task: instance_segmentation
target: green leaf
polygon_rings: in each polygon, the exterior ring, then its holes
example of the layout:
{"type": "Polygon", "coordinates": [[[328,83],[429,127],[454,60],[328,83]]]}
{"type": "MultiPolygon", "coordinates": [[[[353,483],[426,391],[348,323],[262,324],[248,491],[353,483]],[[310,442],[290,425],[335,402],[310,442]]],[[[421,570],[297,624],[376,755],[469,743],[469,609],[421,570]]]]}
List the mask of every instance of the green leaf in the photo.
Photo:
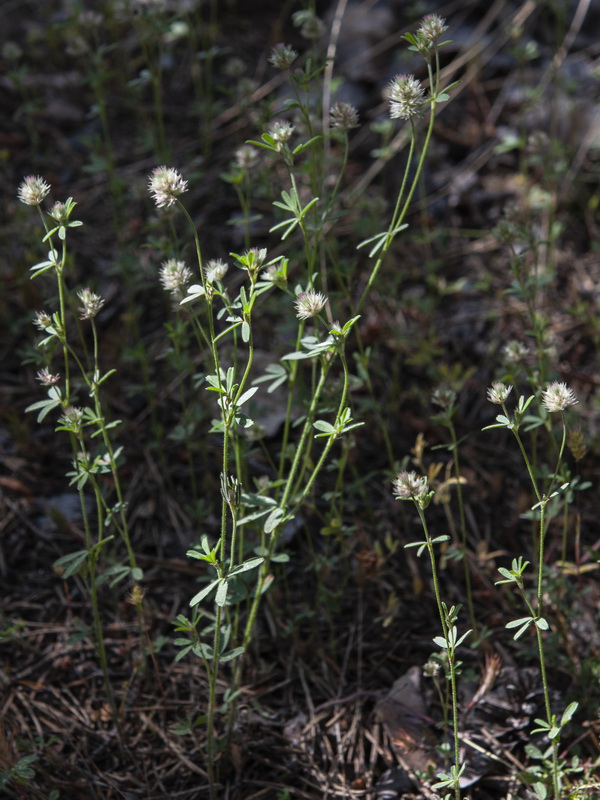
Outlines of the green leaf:
{"type": "Polygon", "coordinates": [[[530,624],[534,620],[530,617],[518,618],[520,619],[513,620],[507,623],[505,627],[509,629],[517,627],[525,623],[530,624]]]}
{"type": "Polygon", "coordinates": [[[238,647],[225,653],[221,654],[219,660],[222,664],[230,661],[242,655],[245,651],[245,647],[238,647]]]}
{"type": "Polygon", "coordinates": [[[332,434],[336,431],[335,427],[328,422],[323,420],[318,420],[313,423],[313,425],[316,429],[324,433],[328,434],[332,434]]]}
{"type": "Polygon", "coordinates": [[[279,525],[284,516],[284,512],[282,508],[276,507],[270,514],[265,522],[264,527],[264,533],[272,533],[279,525]]]}
{"type": "Polygon", "coordinates": [[[205,291],[203,286],[199,284],[193,284],[187,288],[187,296],[180,301],[180,305],[182,305],[196,300],[201,297],[205,296],[205,291]]]}
{"type": "Polygon", "coordinates": [[[251,399],[258,390],[258,387],[254,386],[243,393],[240,398],[236,402],[236,407],[240,407],[250,399],[251,399]]]}
{"type": "Polygon", "coordinates": [[[220,579],[216,579],[206,586],[198,593],[193,597],[189,604],[192,607],[196,605],[200,602],[206,597],[219,585],[220,579]]]}
{"type": "Polygon", "coordinates": [[[60,406],[61,398],[61,393],[58,387],[52,386],[48,391],[48,398],[30,405],[24,410],[27,412],[41,410],[37,418],[37,422],[42,422],[47,415],[54,409],[60,406]]]}
{"type": "Polygon", "coordinates": [[[520,638],[534,620],[530,617],[531,618],[523,618],[519,620],[515,620],[506,624],[505,628],[512,628],[516,627],[520,624],[523,623],[521,628],[514,634],[513,638],[515,641],[520,638]]]}
{"type": "Polygon", "coordinates": [[[61,557],[53,563],[53,567],[61,573],[61,577],[65,579],[79,572],[87,561],[88,554],[88,550],[80,550],[61,557]]]}
{"type": "Polygon", "coordinates": [[[319,135],[312,138],[305,143],[304,144],[300,144],[292,151],[294,155],[296,155],[302,152],[313,144],[323,138],[319,135]]]}
{"type": "Polygon", "coordinates": [[[248,571],[254,569],[260,565],[265,559],[261,557],[257,557],[246,560],[242,563],[229,572],[229,577],[248,571]]]}
{"type": "Polygon", "coordinates": [[[216,594],[215,599],[215,603],[222,608],[225,604],[227,599],[228,585],[228,579],[219,579],[219,583],[216,594]]]}
{"type": "Polygon", "coordinates": [[[561,717],[561,726],[566,725],[571,720],[578,708],[579,703],[575,702],[571,702],[567,707],[563,713],[561,717]]]}

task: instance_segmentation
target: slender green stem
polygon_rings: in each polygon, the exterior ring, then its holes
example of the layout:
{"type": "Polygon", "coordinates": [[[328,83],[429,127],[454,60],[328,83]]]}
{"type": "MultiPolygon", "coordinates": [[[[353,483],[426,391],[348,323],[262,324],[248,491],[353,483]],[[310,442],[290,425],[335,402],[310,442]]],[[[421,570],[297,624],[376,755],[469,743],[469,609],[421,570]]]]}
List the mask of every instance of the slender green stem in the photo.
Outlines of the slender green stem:
{"type": "Polygon", "coordinates": [[[459,521],[461,533],[462,556],[464,572],[465,584],[470,621],[476,638],[478,638],[478,627],[474,609],[470,569],[468,557],[467,536],[464,502],[462,490],[458,441],[454,424],[449,418],[449,428],[451,436],[457,498],[459,510],[459,521]]]}

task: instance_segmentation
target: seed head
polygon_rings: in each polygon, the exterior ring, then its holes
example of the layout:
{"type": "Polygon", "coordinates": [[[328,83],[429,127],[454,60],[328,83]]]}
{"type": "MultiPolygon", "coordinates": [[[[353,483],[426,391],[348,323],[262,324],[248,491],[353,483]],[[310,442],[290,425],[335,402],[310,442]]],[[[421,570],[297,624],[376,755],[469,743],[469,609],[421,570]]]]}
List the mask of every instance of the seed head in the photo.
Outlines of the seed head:
{"type": "Polygon", "coordinates": [[[445,19],[436,14],[429,14],[424,17],[417,33],[422,37],[433,43],[437,42],[448,27],[445,19]]]}
{"type": "Polygon", "coordinates": [[[294,48],[286,44],[280,43],[275,45],[269,58],[269,62],[276,68],[282,70],[288,69],[296,59],[298,57],[298,53],[294,48]]]}
{"type": "Polygon", "coordinates": [[[59,382],[60,378],[60,374],[51,374],[48,367],[46,367],[36,373],[36,379],[39,380],[42,385],[47,386],[51,386],[55,385],[59,382]]]}
{"type": "Polygon", "coordinates": [[[567,438],[567,444],[576,461],[583,459],[587,452],[587,448],[585,438],[583,432],[577,429],[568,431],[567,438]]]}
{"type": "Polygon", "coordinates": [[[351,104],[344,102],[337,102],[330,110],[330,124],[331,128],[346,132],[359,126],[359,117],[357,109],[351,104]]]}
{"type": "Polygon", "coordinates": [[[403,74],[395,77],[390,83],[387,88],[386,94],[390,102],[390,117],[393,119],[398,118],[408,120],[421,114],[425,103],[424,96],[424,90],[419,80],[413,76],[403,74]]]}
{"type": "Polygon", "coordinates": [[[81,320],[90,319],[94,318],[98,313],[106,301],[98,295],[94,293],[88,288],[84,288],[77,293],[82,305],[79,310],[81,320]]]}
{"type": "Polygon", "coordinates": [[[306,292],[299,294],[296,299],[295,306],[297,313],[296,315],[298,319],[305,320],[318,315],[325,305],[327,301],[327,297],[322,293],[311,289],[306,292]]]}
{"type": "Polygon", "coordinates": [[[418,499],[424,497],[429,490],[427,478],[423,476],[418,476],[415,471],[400,471],[392,483],[392,489],[394,496],[398,499],[418,499]]]}
{"type": "Polygon", "coordinates": [[[571,389],[567,387],[566,383],[555,381],[548,385],[542,394],[542,403],[546,410],[551,413],[561,411],[563,411],[570,406],[575,405],[578,401],[571,389]]]}
{"type": "Polygon", "coordinates": [[[216,281],[221,281],[227,272],[228,270],[228,264],[220,259],[213,259],[207,262],[205,270],[205,276],[207,281],[212,284],[216,281]]]}
{"type": "Polygon", "coordinates": [[[192,277],[192,274],[183,261],[173,259],[169,259],[160,266],[159,277],[161,284],[166,291],[168,291],[178,300],[182,299],[185,294],[185,290],[192,277]]]}
{"type": "Polygon", "coordinates": [[[488,390],[487,395],[490,402],[499,405],[504,404],[512,389],[512,385],[508,385],[496,380],[488,390]]]}
{"type": "Polygon", "coordinates": [[[188,185],[177,169],[162,166],[154,169],[149,178],[148,189],[158,207],[171,206],[175,201],[177,196],[187,191],[188,185]]]}
{"type": "Polygon", "coordinates": [[[51,187],[39,176],[30,175],[24,178],[18,189],[18,199],[25,204],[33,206],[40,204],[50,191],[51,187]]]}
{"type": "Polygon", "coordinates": [[[138,585],[140,584],[135,584],[127,598],[127,602],[136,607],[141,608],[143,602],[144,596],[144,590],[138,585]]]}

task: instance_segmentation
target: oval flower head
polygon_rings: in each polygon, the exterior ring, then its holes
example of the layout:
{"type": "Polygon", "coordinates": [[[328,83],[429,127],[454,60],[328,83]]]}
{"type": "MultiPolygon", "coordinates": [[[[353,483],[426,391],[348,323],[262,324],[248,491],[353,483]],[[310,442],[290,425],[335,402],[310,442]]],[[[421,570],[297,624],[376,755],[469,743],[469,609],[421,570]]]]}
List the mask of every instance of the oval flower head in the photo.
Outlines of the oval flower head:
{"type": "Polygon", "coordinates": [[[18,189],[18,199],[23,203],[27,205],[39,205],[49,192],[51,188],[49,184],[45,182],[42,177],[30,175],[24,178],[18,189]]]}
{"type": "Polygon", "coordinates": [[[149,178],[148,189],[158,207],[169,206],[173,204],[177,196],[187,191],[187,182],[176,169],[163,166],[154,169],[149,178]]]}
{"type": "Polygon", "coordinates": [[[555,381],[548,385],[542,394],[542,403],[546,410],[551,413],[561,411],[579,402],[571,389],[567,387],[566,383],[555,381]]]}
{"type": "Polygon", "coordinates": [[[426,495],[429,489],[427,478],[423,476],[418,476],[415,471],[401,471],[396,477],[393,482],[393,494],[398,499],[417,499],[426,495]]]}
{"type": "Polygon", "coordinates": [[[512,389],[512,385],[505,384],[500,381],[495,381],[488,390],[487,395],[490,402],[495,404],[502,405],[506,400],[512,389]]]}
{"type": "Polygon", "coordinates": [[[307,292],[299,294],[296,299],[295,306],[297,313],[296,315],[298,319],[305,320],[318,315],[327,302],[327,298],[323,293],[310,289],[307,292]]]}
{"type": "Polygon", "coordinates": [[[388,85],[386,92],[390,105],[390,117],[393,119],[398,118],[408,120],[421,114],[425,104],[424,91],[421,82],[412,75],[401,74],[395,77],[388,85]]]}

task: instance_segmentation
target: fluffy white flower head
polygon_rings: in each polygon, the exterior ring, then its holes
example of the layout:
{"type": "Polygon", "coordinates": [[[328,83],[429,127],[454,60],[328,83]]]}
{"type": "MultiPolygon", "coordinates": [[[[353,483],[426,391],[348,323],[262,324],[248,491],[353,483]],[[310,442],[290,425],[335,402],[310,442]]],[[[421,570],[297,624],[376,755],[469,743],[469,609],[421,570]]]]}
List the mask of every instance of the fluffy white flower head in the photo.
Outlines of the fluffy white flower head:
{"type": "Polygon", "coordinates": [[[40,204],[50,191],[51,187],[39,176],[30,175],[24,178],[18,189],[18,199],[25,204],[34,206],[40,204]]]}
{"type": "Polygon", "coordinates": [[[187,191],[187,182],[176,169],[163,166],[154,169],[149,178],[148,189],[158,207],[170,206],[174,203],[177,196],[187,191]]]}
{"type": "Polygon", "coordinates": [[[575,405],[578,401],[571,389],[567,387],[566,383],[555,381],[548,385],[542,394],[542,403],[546,410],[551,413],[556,412],[563,411],[570,406],[575,405]]]}
{"type": "Polygon", "coordinates": [[[426,477],[417,475],[416,471],[402,471],[397,475],[392,484],[392,489],[394,496],[398,499],[418,499],[426,495],[429,489],[426,477]]]}
{"type": "Polygon", "coordinates": [[[159,279],[164,289],[169,292],[176,298],[181,298],[185,293],[185,289],[192,277],[192,273],[182,260],[170,259],[161,264],[159,275],[159,279]]]}
{"type": "Polygon", "coordinates": [[[508,385],[496,380],[488,390],[487,395],[490,402],[501,406],[506,400],[512,389],[512,385],[508,385]]]}
{"type": "Polygon", "coordinates": [[[295,306],[297,313],[296,315],[298,319],[305,320],[315,316],[320,312],[327,302],[327,297],[322,293],[311,289],[306,292],[299,294],[296,299],[295,306]]]}
{"type": "Polygon", "coordinates": [[[424,97],[424,90],[419,80],[412,75],[401,74],[395,77],[388,86],[386,94],[390,102],[390,117],[393,119],[398,118],[408,120],[421,114],[425,102],[424,97]]]}

